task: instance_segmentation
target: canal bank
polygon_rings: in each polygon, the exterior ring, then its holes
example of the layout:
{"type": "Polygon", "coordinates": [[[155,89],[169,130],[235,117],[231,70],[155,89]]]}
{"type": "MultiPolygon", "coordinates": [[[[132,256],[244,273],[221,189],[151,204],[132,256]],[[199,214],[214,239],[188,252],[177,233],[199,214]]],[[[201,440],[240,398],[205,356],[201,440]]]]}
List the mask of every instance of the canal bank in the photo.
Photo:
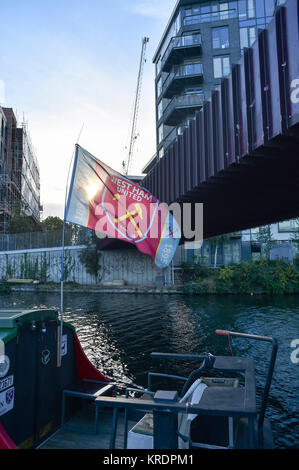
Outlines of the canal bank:
{"type": "MultiPolygon", "coordinates": [[[[64,288],[66,292],[87,293],[85,292],[102,293],[132,294],[185,295],[263,295],[273,296],[299,294],[299,266],[297,262],[293,264],[279,260],[275,261],[264,259],[258,261],[216,268],[209,268],[196,263],[183,263],[172,277],[172,284],[166,283],[165,273],[161,273],[155,280],[156,284],[143,284],[128,283],[123,280],[103,280],[97,284],[86,284],[74,282],[65,282],[64,288]]],[[[12,279],[0,284],[0,293],[19,291],[60,293],[60,283],[50,282],[46,283],[30,280],[26,281],[12,279]]]]}
{"type": "MultiPolygon", "coordinates": [[[[151,286],[147,287],[135,286],[115,286],[111,285],[103,286],[100,285],[96,286],[85,285],[71,286],[66,284],[63,291],[68,293],[85,294],[89,293],[96,294],[131,294],[154,295],[175,295],[184,294],[183,288],[171,286],[167,287],[159,287],[151,286]]],[[[11,293],[15,292],[48,293],[55,293],[60,294],[60,285],[56,284],[43,285],[39,285],[31,287],[29,286],[18,286],[10,287],[9,290],[11,293]]]]}

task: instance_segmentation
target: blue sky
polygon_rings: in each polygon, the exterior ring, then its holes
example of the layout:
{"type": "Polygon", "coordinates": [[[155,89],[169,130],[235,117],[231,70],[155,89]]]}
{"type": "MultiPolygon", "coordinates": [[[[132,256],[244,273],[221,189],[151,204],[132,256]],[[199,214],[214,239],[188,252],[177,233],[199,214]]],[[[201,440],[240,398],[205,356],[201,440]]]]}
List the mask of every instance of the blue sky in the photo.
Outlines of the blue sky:
{"type": "Polygon", "coordinates": [[[132,173],[138,174],[146,162],[155,153],[154,67],[151,60],[175,4],[177,0],[116,0],[109,2],[98,0],[15,0],[1,4],[0,79],[0,100],[2,105],[14,108],[20,123],[25,116],[38,159],[41,175],[41,201],[44,206],[44,217],[51,215],[62,215],[66,179],[73,148],[83,124],[80,144],[115,169],[120,170],[122,160],[126,159],[131,116],[137,79],[142,37],[147,35],[150,39],[147,50],[137,130],[139,134],[134,151],[132,173]]]}

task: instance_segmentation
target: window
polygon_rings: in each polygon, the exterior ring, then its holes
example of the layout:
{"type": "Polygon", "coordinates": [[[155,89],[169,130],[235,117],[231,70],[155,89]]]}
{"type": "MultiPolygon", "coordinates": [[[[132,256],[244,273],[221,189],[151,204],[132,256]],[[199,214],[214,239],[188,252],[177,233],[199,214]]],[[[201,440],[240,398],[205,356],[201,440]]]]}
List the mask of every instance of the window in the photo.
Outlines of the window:
{"type": "Polygon", "coordinates": [[[248,18],[254,18],[255,16],[255,4],[254,0],[248,0],[247,4],[248,10],[248,18]]]}
{"type": "Polygon", "coordinates": [[[242,20],[247,19],[247,13],[246,4],[246,0],[239,0],[239,19],[242,20]]]}
{"type": "Polygon", "coordinates": [[[278,231],[281,232],[285,232],[296,231],[296,228],[299,227],[298,222],[296,224],[296,220],[293,219],[291,220],[280,222],[278,224],[278,231]]]}
{"type": "Polygon", "coordinates": [[[242,50],[245,47],[249,47],[252,45],[256,38],[256,28],[254,27],[251,27],[247,28],[240,28],[240,45],[242,50]]]}
{"type": "Polygon", "coordinates": [[[228,3],[221,3],[220,6],[220,18],[221,20],[229,18],[228,17],[228,3]]]}
{"type": "Polygon", "coordinates": [[[213,48],[216,49],[216,48],[220,48],[224,49],[229,47],[229,32],[228,27],[221,27],[219,28],[214,28],[212,31],[213,48]]]}
{"type": "Polygon", "coordinates": [[[230,58],[226,56],[221,56],[223,57],[214,57],[213,61],[214,71],[214,78],[221,78],[227,76],[230,72],[230,58]]]}
{"type": "Polygon", "coordinates": [[[238,9],[238,2],[236,0],[234,1],[230,1],[229,4],[229,16],[230,18],[234,18],[237,17],[238,9]]]}
{"type": "MultiPolygon", "coordinates": [[[[239,18],[240,20],[244,20],[248,18],[255,18],[255,0],[239,0],[239,18]]],[[[261,3],[264,1],[262,0],[256,0],[261,3]]]]}
{"type": "Polygon", "coordinates": [[[210,15],[211,10],[211,6],[209,5],[203,5],[205,6],[201,6],[201,22],[207,22],[211,21],[211,13],[210,15]]]}
{"type": "Polygon", "coordinates": [[[203,91],[201,87],[192,87],[194,88],[189,88],[185,89],[184,94],[185,95],[192,95],[197,94],[195,95],[203,94],[203,91]]]}
{"type": "Polygon", "coordinates": [[[162,91],[162,78],[161,76],[157,83],[157,97],[159,97],[162,91]]]}
{"type": "Polygon", "coordinates": [[[159,56],[156,66],[156,76],[158,76],[161,70],[161,56],[159,56]]]}
{"type": "Polygon", "coordinates": [[[163,101],[161,100],[158,105],[158,120],[160,120],[162,116],[163,112],[163,101]]]}
{"type": "Polygon", "coordinates": [[[254,27],[250,27],[249,30],[249,44],[250,46],[255,42],[256,38],[256,28],[254,27]]]}
{"type": "Polygon", "coordinates": [[[201,44],[201,35],[199,31],[193,31],[191,32],[187,32],[183,33],[183,36],[178,38],[178,45],[187,46],[192,45],[190,46],[197,44],[201,44]]]}
{"type": "Polygon", "coordinates": [[[260,1],[258,0],[256,3],[256,17],[259,18],[265,17],[265,8],[264,1],[260,1]]]}
{"type": "MultiPolygon", "coordinates": [[[[194,62],[190,60],[191,61],[187,61],[178,68],[177,74],[178,76],[197,75],[201,75],[203,72],[202,64],[197,62],[194,62]]],[[[199,60],[197,59],[196,59],[194,60],[199,60]]]]}
{"type": "Polygon", "coordinates": [[[275,1],[273,0],[265,0],[265,6],[266,12],[266,16],[273,16],[274,12],[275,5],[275,1]]]}
{"type": "Polygon", "coordinates": [[[161,143],[163,139],[163,123],[158,129],[158,143],[161,143]]]}
{"type": "Polygon", "coordinates": [[[212,19],[213,21],[218,20],[219,20],[219,6],[217,3],[216,5],[212,5],[212,19]]]}

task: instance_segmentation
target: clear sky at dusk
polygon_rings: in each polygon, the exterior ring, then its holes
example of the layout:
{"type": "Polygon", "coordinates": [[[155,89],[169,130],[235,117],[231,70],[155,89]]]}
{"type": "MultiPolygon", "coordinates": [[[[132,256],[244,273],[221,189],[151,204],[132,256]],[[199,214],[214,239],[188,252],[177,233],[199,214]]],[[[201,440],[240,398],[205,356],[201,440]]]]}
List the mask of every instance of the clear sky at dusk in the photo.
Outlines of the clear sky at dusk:
{"type": "Polygon", "coordinates": [[[84,125],[80,140],[82,146],[115,169],[120,170],[122,161],[126,158],[131,119],[141,48],[141,38],[147,35],[150,39],[147,49],[137,131],[140,135],[135,145],[132,173],[140,174],[143,166],[155,153],[154,67],[152,58],[175,4],[177,0],[115,0],[111,2],[100,0],[25,0],[14,0],[14,2],[1,2],[0,81],[0,98],[2,106],[13,107],[20,123],[25,116],[39,162],[41,175],[41,201],[44,206],[44,217],[51,215],[63,215],[64,192],[69,164],[80,129],[84,125]]]}

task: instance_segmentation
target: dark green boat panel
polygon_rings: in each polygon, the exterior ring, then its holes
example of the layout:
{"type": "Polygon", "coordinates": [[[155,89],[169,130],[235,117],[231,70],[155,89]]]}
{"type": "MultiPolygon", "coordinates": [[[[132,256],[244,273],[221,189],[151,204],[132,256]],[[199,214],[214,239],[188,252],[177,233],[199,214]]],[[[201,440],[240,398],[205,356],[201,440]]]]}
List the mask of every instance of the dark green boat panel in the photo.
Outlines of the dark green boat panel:
{"type": "Polygon", "coordinates": [[[1,328],[0,331],[0,340],[4,342],[5,344],[9,342],[17,336],[18,328],[1,328]]]}
{"type": "Polygon", "coordinates": [[[53,309],[37,309],[31,310],[9,309],[0,309],[0,332],[2,328],[15,328],[22,324],[29,322],[36,321],[43,321],[58,318],[58,314],[57,310],[53,309]]]}
{"type": "Polygon", "coordinates": [[[30,448],[35,447],[50,434],[60,426],[62,390],[68,387],[77,380],[77,372],[74,327],[70,324],[63,322],[63,335],[66,342],[65,354],[60,365],[58,360],[59,328],[60,320],[56,309],[36,309],[32,310],[0,309],[0,338],[5,344],[5,354],[9,359],[10,365],[6,375],[11,377],[14,396],[14,405],[12,409],[1,416],[1,423],[19,448],[30,448]]]}
{"type": "MultiPolygon", "coordinates": [[[[8,309],[0,309],[0,339],[6,344],[18,335],[18,328],[22,325],[32,322],[37,322],[51,320],[56,320],[57,324],[61,322],[58,317],[58,311],[54,309],[38,309],[30,310],[8,309]]],[[[63,322],[64,326],[66,326],[75,332],[75,327],[71,324],[67,322],[63,322]]]]}

